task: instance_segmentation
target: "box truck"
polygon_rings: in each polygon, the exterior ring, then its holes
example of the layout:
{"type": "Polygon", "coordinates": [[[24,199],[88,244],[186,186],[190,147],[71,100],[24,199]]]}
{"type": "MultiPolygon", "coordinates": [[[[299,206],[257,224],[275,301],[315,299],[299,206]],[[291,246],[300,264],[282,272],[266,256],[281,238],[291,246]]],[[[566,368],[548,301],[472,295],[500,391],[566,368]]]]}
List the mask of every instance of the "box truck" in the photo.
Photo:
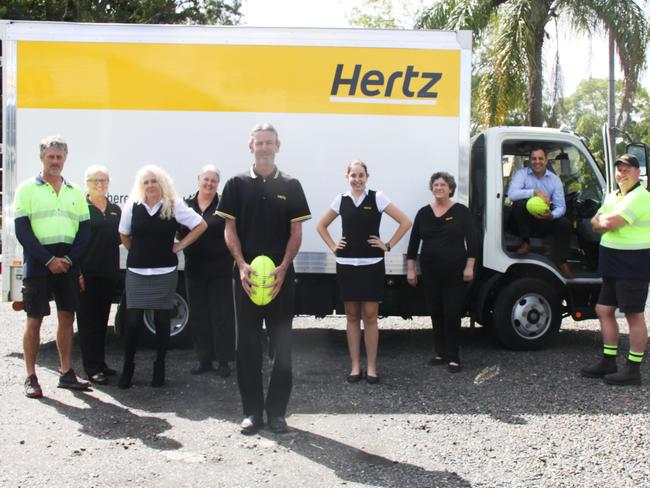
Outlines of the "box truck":
{"type": "MultiPolygon", "coordinates": [[[[2,299],[19,302],[22,252],[13,232],[12,200],[18,183],[39,173],[38,143],[45,135],[62,134],[71,147],[63,175],[81,184],[86,166],[102,163],[111,170],[110,200],[121,205],[127,199],[137,168],[151,162],[170,172],[182,196],[195,192],[198,168],[211,162],[221,170],[222,183],[253,163],[247,147],[250,127],[259,122],[271,122],[279,131],[281,147],[277,160],[280,169],[300,179],[315,219],[304,223],[302,248],[295,261],[297,289],[296,314],[320,316],[342,312],[335,279],[335,258],[318,237],[314,226],[336,194],[346,190],[344,168],[355,157],[369,164],[369,187],[382,190],[411,217],[432,199],[427,182],[434,171],[448,171],[458,179],[457,201],[469,206],[481,236],[481,251],[475,280],[468,292],[466,309],[473,322],[491,327],[504,345],[511,348],[539,348],[559,329],[563,317],[592,318],[600,281],[596,271],[598,239],[588,224],[607,190],[610,164],[599,166],[581,138],[569,130],[522,127],[494,127],[470,139],[471,32],[467,31],[425,31],[81,24],[2,21],[0,27],[2,43],[3,157],[2,299]],[[530,148],[540,144],[549,151],[550,165],[564,184],[572,229],[570,262],[576,277],[567,281],[548,257],[548,243],[534,239],[532,252],[522,258],[514,252],[520,241],[510,226],[510,208],[506,193],[511,175],[526,164],[530,148]]],[[[407,318],[429,313],[421,288],[410,288],[405,280],[407,238],[386,255],[386,296],[379,313],[407,318]]],[[[188,307],[180,279],[172,333],[177,341],[188,333],[188,307]]],[[[387,237],[394,229],[392,219],[384,219],[380,233],[387,237]]],[[[647,162],[645,146],[633,147],[647,162]]]]}

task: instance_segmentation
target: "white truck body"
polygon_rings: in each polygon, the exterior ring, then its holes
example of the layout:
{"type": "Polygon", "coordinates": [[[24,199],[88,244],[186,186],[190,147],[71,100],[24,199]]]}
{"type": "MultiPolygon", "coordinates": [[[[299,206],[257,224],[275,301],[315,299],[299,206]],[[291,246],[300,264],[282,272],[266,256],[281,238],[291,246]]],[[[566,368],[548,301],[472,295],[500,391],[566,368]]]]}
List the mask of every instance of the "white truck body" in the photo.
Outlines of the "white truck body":
{"type": "MultiPolygon", "coordinates": [[[[296,264],[298,272],[334,273],[334,259],[315,231],[315,224],[337,194],[346,191],[345,165],[357,157],[370,165],[370,188],[382,190],[410,216],[431,198],[426,185],[433,170],[444,169],[457,175],[468,168],[471,35],[467,32],[378,31],[311,29],[277,29],[3,22],[4,92],[5,181],[3,199],[4,223],[13,222],[11,206],[16,184],[39,173],[38,143],[45,135],[60,134],[68,141],[70,150],[63,176],[82,185],[85,167],[101,163],[111,170],[110,197],[122,204],[131,190],[135,171],[145,164],[158,164],[170,172],[181,196],[196,192],[196,174],[202,165],[213,162],[221,171],[221,182],[248,169],[252,161],[248,148],[249,129],[258,122],[270,122],[279,130],[281,145],[277,166],[301,181],[314,218],[304,224],[303,243],[296,264]],[[364,74],[373,69],[387,77],[410,67],[421,76],[411,78],[409,87],[415,96],[404,96],[404,75],[395,79],[389,97],[375,75],[368,78],[366,90],[383,91],[380,96],[366,96],[361,92],[364,74]],[[344,65],[337,97],[331,94],[338,65],[344,65]],[[361,65],[355,94],[349,97],[350,85],[356,64],[361,65]],[[435,99],[416,96],[432,80],[435,99]],[[426,72],[440,76],[440,81],[421,78],[426,72]],[[237,66],[220,74],[224,63],[237,66]],[[156,79],[163,87],[146,85],[156,79]],[[228,58],[212,62],[213,56],[228,58]]],[[[22,256],[9,225],[3,226],[4,269],[22,256]]],[[[387,274],[404,274],[406,239],[389,256],[387,274]]],[[[389,218],[383,218],[382,235],[388,236],[395,225],[389,218]]],[[[2,296],[10,300],[8,277],[5,272],[2,296]]],[[[466,188],[460,187],[459,198],[466,202],[466,188]]]]}

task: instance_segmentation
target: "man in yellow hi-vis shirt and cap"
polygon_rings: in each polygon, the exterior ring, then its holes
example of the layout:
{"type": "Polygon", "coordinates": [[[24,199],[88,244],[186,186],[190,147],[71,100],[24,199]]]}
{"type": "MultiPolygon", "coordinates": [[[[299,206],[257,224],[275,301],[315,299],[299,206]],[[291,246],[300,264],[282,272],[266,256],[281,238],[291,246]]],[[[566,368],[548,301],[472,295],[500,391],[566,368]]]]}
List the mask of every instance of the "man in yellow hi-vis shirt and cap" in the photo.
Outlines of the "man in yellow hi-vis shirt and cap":
{"type": "Polygon", "coordinates": [[[586,377],[603,378],[605,383],[616,385],[635,385],[641,383],[640,366],[649,340],[644,314],[650,277],[650,195],[640,180],[640,169],[638,159],[630,154],[623,154],[615,163],[615,178],[620,189],[609,194],[591,222],[595,231],[602,234],[599,251],[599,270],[603,278],[603,283],[596,307],[603,338],[603,357],[596,363],[581,370],[582,375],[586,377]],[[624,314],[629,326],[629,354],[624,367],[618,372],[616,361],[618,351],[619,331],[615,313],[617,306],[624,314]]]}

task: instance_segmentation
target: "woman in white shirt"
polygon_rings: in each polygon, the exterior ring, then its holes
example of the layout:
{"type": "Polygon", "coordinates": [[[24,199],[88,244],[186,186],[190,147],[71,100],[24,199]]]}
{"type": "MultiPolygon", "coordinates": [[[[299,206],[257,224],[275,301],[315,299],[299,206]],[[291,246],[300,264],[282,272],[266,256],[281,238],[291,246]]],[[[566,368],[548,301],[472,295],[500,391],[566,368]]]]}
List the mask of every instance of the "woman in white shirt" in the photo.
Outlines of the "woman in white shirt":
{"type": "Polygon", "coordinates": [[[337,196],[317,225],[317,231],[332,252],[336,253],[337,271],[337,279],[341,296],[344,303],[347,323],[346,330],[351,363],[351,369],[346,381],[355,384],[365,376],[361,367],[360,349],[361,335],[360,323],[363,318],[367,368],[366,381],[371,384],[379,383],[376,364],[378,345],[378,316],[379,304],[383,299],[385,269],[384,254],[397,244],[411,226],[411,221],[401,210],[397,208],[382,191],[367,190],[366,185],[369,176],[366,164],[359,160],[353,160],[347,167],[346,176],[351,190],[337,196]],[[382,213],[386,213],[400,225],[390,239],[384,242],[379,238],[379,230],[382,213]],[[342,221],[342,237],[338,242],[334,242],[327,228],[340,214],[342,221]]]}
{"type": "Polygon", "coordinates": [[[163,386],[165,379],[165,359],[170,333],[170,319],[177,282],[177,253],[195,241],[207,228],[205,221],[181,199],[176,194],[171,177],[158,166],[149,165],[144,167],[137,173],[132,193],[122,212],[119,228],[121,242],[129,250],[125,282],[126,300],[125,352],[124,367],[117,386],[124,389],[131,386],[134,369],[134,360],[138,338],[143,325],[143,310],[154,310],[157,353],[151,385],[155,387],[163,386]],[[175,243],[175,236],[180,224],[192,229],[181,241],[175,243]]]}

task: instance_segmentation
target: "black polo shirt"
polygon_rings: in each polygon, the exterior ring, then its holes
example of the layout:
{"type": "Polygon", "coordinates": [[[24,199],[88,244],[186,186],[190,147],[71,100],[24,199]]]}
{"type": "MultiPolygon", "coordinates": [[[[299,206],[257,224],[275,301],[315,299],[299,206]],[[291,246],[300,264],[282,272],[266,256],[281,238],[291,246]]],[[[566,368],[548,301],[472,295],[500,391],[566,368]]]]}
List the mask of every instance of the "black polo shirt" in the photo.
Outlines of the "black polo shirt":
{"type": "Polygon", "coordinates": [[[226,183],[216,212],[223,217],[235,220],[244,259],[248,262],[258,255],[266,255],[272,258],[277,265],[282,260],[290,234],[290,228],[292,223],[310,219],[311,215],[305,196],[299,181],[281,172],[276,167],[273,173],[267,177],[262,177],[251,168],[247,173],[243,173],[232,178],[226,183]]]}
{"type": "Polygon", "coordinates": [[[119,273],[119,250],[120,240],[118,228],[121,215],[120,207],[108,201],[104,214],[87,198],[90,216],[90,240],[81,258],[81,272],[87,276],[114,277],[119,273]]]}
{"type": "MultiPolygon", "coordinates": [[[[225,220],[215,212],[219,201],[219,196],[216,194],[209,206],[202,212],[199,206],[198,193],[185,201],[189,207],[195,210],[204,220],[207,224],[207,230],[193,243],[184,250],[185,262],[185,272],[190,278],[201,279],[221,277],[228,277],[232,276],[233,259],[225,243],[224,236],[225,220]]],[[[190,231],[187,227],[182,226],[179,233],[183,239],[190,231]]]]}

